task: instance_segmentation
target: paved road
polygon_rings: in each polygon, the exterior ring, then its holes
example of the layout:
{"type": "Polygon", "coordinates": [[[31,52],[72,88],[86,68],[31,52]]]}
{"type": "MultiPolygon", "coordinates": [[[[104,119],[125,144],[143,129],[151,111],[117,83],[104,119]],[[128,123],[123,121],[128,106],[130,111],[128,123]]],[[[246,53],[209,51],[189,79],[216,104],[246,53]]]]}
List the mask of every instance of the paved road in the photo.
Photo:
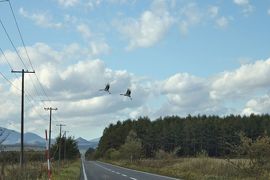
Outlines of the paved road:
{"type": "Polygon", "coordinates": [[[175,180],[177,179],[173,178],[147,173],[124,168],[117,166],[112,165],[105,163],[93,161],[84,161],[84,166],[82,171],[83,171],[81,180],[132,180],[175,180]],[[87,176],[84,178],[82,177],[87,176]],[[85,171],[85,176],[84,174],[85,171]]]}

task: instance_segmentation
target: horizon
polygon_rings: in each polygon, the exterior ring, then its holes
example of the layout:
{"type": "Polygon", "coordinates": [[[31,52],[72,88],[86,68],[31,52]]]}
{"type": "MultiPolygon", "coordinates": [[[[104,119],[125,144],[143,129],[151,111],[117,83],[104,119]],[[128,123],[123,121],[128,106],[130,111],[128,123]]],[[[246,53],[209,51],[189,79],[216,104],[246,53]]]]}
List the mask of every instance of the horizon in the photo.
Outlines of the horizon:
{"type": "Polygon", "coordinates": [[[25,74],[25,120],[24,131],[35,133],[42,137],[49,124],[49,112],[44,110],[45,106],[59,109],[52,112],[52,137],[58,136],[59,130],[58,123],[65,124],[63,130],[69,131],[69,135],[89,140],[101,137],[104,129],[111,123],[147,116],[152,120],[166,116],[176,115],[182,117],[199,114],[225,116],[231,114],[238,115],[263,114],[270,113],[270,71],[269,37],[270,27],[270,1],[257,1],[241,0],[219,1],[157,0],[140,1],[131,0],[50,0],[39,2],[32,0],[0,2],[1,35],[0,52],[0,104],[0,126],[20,132],[21,82],[21,74],[13,74],[11,70],[35,70],[35,74],[25,74]],[[131,91],[131,98],[119,95],[125,93],[129,87],[131,91]],[[109,82],[111,94],[99,89],[104,89],[109,82]],[[20,32],[23,38],[23,44],[20,36],[20,32]],[[13,18],[12,9],[16,19],[13,18]],[[17,30],[16,21],[20,31],[17,30]]]}

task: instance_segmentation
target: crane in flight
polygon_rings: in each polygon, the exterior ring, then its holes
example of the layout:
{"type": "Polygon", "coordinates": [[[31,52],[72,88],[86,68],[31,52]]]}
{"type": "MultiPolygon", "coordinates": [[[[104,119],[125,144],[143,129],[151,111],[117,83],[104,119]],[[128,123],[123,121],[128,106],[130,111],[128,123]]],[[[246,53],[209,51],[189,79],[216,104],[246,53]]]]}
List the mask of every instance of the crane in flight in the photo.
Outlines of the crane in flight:
{"type": "Polygon", "coordinates": [[[129,89],[128,88],[125,94],[119,94],[125,96],[126,96],[130,98],[131,101],[132,99],[131,94],[131,90],[129,89]]]}
{"type": "Polygon", "coordinates": [[[111,84],[107,83],[104,89],[100,89],[99,91],[104,91],[109,93],[110,94],[112,93],[109,91],[110,87],[110,85],[111,84]]]}

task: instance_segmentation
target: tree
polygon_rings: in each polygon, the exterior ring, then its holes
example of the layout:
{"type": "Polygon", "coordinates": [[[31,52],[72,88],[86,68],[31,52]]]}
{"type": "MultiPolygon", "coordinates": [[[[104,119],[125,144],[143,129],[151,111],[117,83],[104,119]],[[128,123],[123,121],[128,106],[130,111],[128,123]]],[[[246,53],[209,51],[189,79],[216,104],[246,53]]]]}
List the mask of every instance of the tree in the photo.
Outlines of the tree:
{"type": "Polygon", "coordinates": [[[137,135],[135,131],[131,130],[129,133],[129,134],[126,139],[125,144],[121,146],[120,151],[120,155],[125,159],[130,159],[130,161],[132,161],[140,158],[141,156],[142,149],[142,145],[141,140],[137,138],[137,135]]]}
{"type": "Polygon", "coordinates": [[[229,159],[229,162],[235,167],[239,170],[250,175],[251,176],[258,176],[258,177],[262,175],[266,172],[270,172],[270,137],[269,137],[265,134],[253,140],[242,133],[240,133],[240,145],[238,146],[231,146],[233,150],[238,156],[239,157],[243,157],[248,159],[248,161],[234,161],[229,159]]]}
{"type": "Polygon", "coordinates": [[[75,159],[79,157],[80,155],[79,149],[78,148],[77,143],[74,138],[75,137],[67,137],[69,138],[63,137],[61,139],[58,137],[56,138],[56,142],[51,148],[51,152],[50,150],[51,155],[54,159],[58,159],[59,155],[59,150],[58,145],[59,147],[59,142],[61,142],[61,149],[60,156],[61,154],[61,159],[75,159]]]}
{"type": "Polygon", "coordinates": [[[90,147],[85,153],[85,157],[87,160],[91,160],[95,159],[95,149],[90,147]]]}

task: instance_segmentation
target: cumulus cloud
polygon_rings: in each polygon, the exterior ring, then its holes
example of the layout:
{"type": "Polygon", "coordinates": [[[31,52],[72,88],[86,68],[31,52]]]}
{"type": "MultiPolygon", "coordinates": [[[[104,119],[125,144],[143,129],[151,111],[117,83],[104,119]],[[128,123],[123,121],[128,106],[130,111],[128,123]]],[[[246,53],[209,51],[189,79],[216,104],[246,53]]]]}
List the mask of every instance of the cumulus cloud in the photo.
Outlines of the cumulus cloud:
{"type": "Polygon", "coordinates": [[[217,16],[219,13],[219,7],[217,6],[211,6],[208,8],[208,12],[211,18],[213,18],[217,17],[217,16]]]}
{"type": "MultiPolygon", "coordinates": [[[[270,63],[270,59],[256,61],[253,63],[244,64],[232,71],[228,71],[205,78],[186,73],[177,73],[164,80],[156,81],[145,78],[139,77],[125,70],[115,70],[108,68],[104,61],[94,57],[92,51],[75,43],[56,49],[43,43],[38,43],[31,46],[27,47],[30,57],[34,57],[33,65],[36,67],[36,72],[45,90],[53,101],[47,103],[53,107],[58,107],[59,111],[57,113],[60,120],[64,120],[66,124],[72,128],[84,125],[93,126],[101,131],[108,123],[129,118],[135,118],[141,115],[148,115],[153,118],[166,115],[209,114],[223,115],[232,113],[267,113],[270,105],[269,95],[257,98],[256,95],[261,94],[269,89],[270,63]],[[110,82],[112,95],[107,94],[98,90],[104,87],[107,82],[110,82]],[[133,100],[119,95],[125,92],[127,88],[131,88],[133,100]],[[239,100],[244,102],[235,109],[230,104],[239,100]]],[[[48,114],[43,110],[44,104],[39,100],[45,98],[41,95],[37,97],[28,74],[25,78],[25,87],[27,92],[30,93],[37,102],[31,102],[32,100],[26,100],[26,117],[27,119],[26,128],[35,132],[43,132],[48,114]]],[[[19,123],[19,116],[20,92],[5,84],[0,81],[0,89],[1,95],[0,106],[9,108],[0,108],[2,115],[0,119],[12,123],[12,127],[16,128],[19,123]]],[[[7,58],[10,59],[11,64],[18,64],[19,60],[15,56],[15,52],[9,51],[5,51],[7,58]]],[[[16,77],[11,80],[15,86],[21,87],[21,79],[16,77]]],[[[22,49],[18,48],[19,51],[23,53],[22,49]]]]}
{"type": "Polygon", "coordinates": [[[139,19],[130,18],[119,22],[119,21],[115,23],[115,25],[125,37],[129,40],[129,44],[127,48],[128,49],[130,50],[135,48],[144,47],[149,47],[160,41],[174,21],[173,18],[167,10],[165,1],[154,1],[150,10],[144,11],[141,15],[139,19]]]}
{"type": "Polygon", "coordinates": [[[34,21],[35,24],[41,27],[50,28],[54,28],[58,29],[63,27],[63,24],[60,22],[55,22],[53,21],[53,17],[47,12],[31,13],[30,13],[23,8],[21,8],[20,7],[19,12],[22,16],[31,20],[34,21]]]}
{"type": "Polygon", "coordinates": [[[180,30],[182,34],[187,34],[191,26],[194,26],[200,23],[203,17],[203,14],[196,3],[190,3],[181,9],[180,30]]]}
{"type": "Polygon", "coordinates": [[[110,52],[110,46],[105,42],[104,38],[97,37],[100,35],[95,34],[92,32],[91,31],[88,25],[84,23],[81,23],[77,25],[77,30],[84,39],[89,45],[91,53],[94,56],[101,54],[105,54],[109,52],[110,52]]]}
{"type": "Polygon", "coordinates": [[[247,15],[250,13],[252,13],[254,10],[254,6],[252,6],[249,0],[233,0],[234,3],[239,6],[243,9],[242,12],[247,15]]]}
{"type": "Polygon", "coordinates": [[[218,99],[228,97],[232,98],[233,97],[245,96],[249,95],[253,93],[257,90],[268,88],[269,88],[270,81],[268,77],[269,77],[270,73],[270,59],[266,59],[268,60],[259,60],[252,64],[252,63],[243,65],[239,68],[234,71],[229,72],[225,72],[215,77],[212,84],[212,89],[210,93],[211,97],[215,99],[218,99]]]}
{"type": "Polygon", "coordinates": [[[201,78],[185,73],[179,73],[172,76],[162,82],[160,86],[162,90],[161,94],[165,95],[166,99],[161,108],[156,112],[156,116],[171,114],[178,114],[182,115],[193,114],[216,114],[223,115],[233,113],[243,114],[258,113],[265,113],[269,112],[269,106],[270,102],[269,94],[260,98],[252,98],[255,96],[269,90],[270,86],[269,76],[270,74],[270,59],[265,60],[259,60],[253,63],[245,64],[242,65],[234,71],[227,71],[208,78],[201,78]],[[242,110],[240,104],[237,107],[225,105],[233,102],[244,103],[249,100],[246,104],[244,109],[242,110]]]}
{"type": "Polygon", "coordinates": [[[57,0],[59,4],[60,5],[64,7],[72,7],[76,5],[81,1],[79,0],[57,0]]]}
{"type": "Polygon", "coordinates": [[[216,20],[216,22],[217,26],[221,28],[226,28],[228,26],[229,22],[228,18],[227,18],[223,16],[219,18],[216,20]]]}
{"type": "Polygon", "coordinates": [[[213,113],[220,113],[221,109],[216,109],[220,107],[215,107],[218,103],[213,99],[209,95],[210,88],[209,84],[210,82],[206,79],[201,78],[185,73],[180,73],[172,76],[163,82],[162,87],[162,93],[166,95],[167,101],[160,110],[161,114],[163,111],[163,115],[167,113],[173,114],[177,113],[182,115],[193,114],[206,113],[204,114],[213,113]]]}
{"type": "Polygon", "coordinates": [[[207,23],[212,22],[218,27],[222,29],[228,27],[229,23],[233,18],[232,16],[226,17],[222,15],[220,15],[220,8],[217,6],[213,5],[209,5],[206,9],[201,7],[196,3],[192,2],[185,5],[184,7],[180,8],[179,22],[179,26],[181,34],[184,35],[188,34],[189,30],[193,27],[198,26],[198,25],[207,23]]]}
{"type": "Polygon", "coordinates": [[[253,113],[254,114],[264,114],[269,113],[270,103],[270,96],[268,95],[264,95],[264,96],[257,98],[249,100],[246,104],[242,112],[242,114],[249,115],[253,113]]]}
{"type": "Polygon", "coordinates": [[[92,36],[92,32],[91,32],[89,27],[85,24],[79,24],[77,27],[77,31],[82,34],[83,37],[87,39],[88,39],[92,36]]]}
{"type": "MultiPolygon", "coordinates": [[[[38,77],[45,90],[53,101],[45,103],[51,106],[58,107],[59,111],[57,113],[61,120],[70,119],[68,126],[75,124],[71,119],[78,119],[80,117],[86,121],[92,119],[90,124],[97,124],[97,122],[102,122],[99,128],[104,128],[108,121],[112,119],[111,116],[120,118],[116,120],[127,118],[136,109],[140,107],[146,102],[150,95],[151,91],[147,88],[143,88],[141,84],[143,80],[124,70],[114,70],[107,68],[105,62],[99,59],[87,58],[92,56],[91,51],[87,51],[84,56],[76,56],[82,48],[75,43],[57,50],[43,43],[38,43],[32,46],[27,47],[30,57],[35,57],[33,63],[38,77]],[[111,96],[98,90],[103,88],[107,82],[111,82],[111,96]],[[125,92],[127,88],[131,88],[133,100],[119,95],[121,93],[125,92]],[[104,120],[100,119],[101,116],[106,117],[104,120]]],[[[43,132],[44,128],[42,124],[47,125],[43,122],[47,114],[43,109],[45,104],[39,99],[46,99],[43,94],[36,95],[29,74],[25,78],[25,89],[34,99],[26,100],[25,115],[28,120],[25,127],[35,132],[43,132]],[[31,129],[30,126],[36,128],[31,129]]],[[[0,106],[6,107],[0,119],[11,120],[15,115],[19,117],[19,106],[20,92],[12,87],[6,88],[1,83],[1,98],[3,101],[0,106]],[[18,103],[18,107],[13,105],[18,103]]],[[[14,64],[19,60],[14,56],[15,52],[5,51],[7,58],[14,57],[14,58],[11,63],[14,64]]],[[[11,80],[16,87],[21,87],[21,77],[16,77],[11,80]]],[[[13,124],[13,130],[19,121],[11,121],[13,124]]],[[[37,83],[35,77],[33,83],[37,83]]],[[[22,49],[18,47],[19,51],[22,49]]]]}

